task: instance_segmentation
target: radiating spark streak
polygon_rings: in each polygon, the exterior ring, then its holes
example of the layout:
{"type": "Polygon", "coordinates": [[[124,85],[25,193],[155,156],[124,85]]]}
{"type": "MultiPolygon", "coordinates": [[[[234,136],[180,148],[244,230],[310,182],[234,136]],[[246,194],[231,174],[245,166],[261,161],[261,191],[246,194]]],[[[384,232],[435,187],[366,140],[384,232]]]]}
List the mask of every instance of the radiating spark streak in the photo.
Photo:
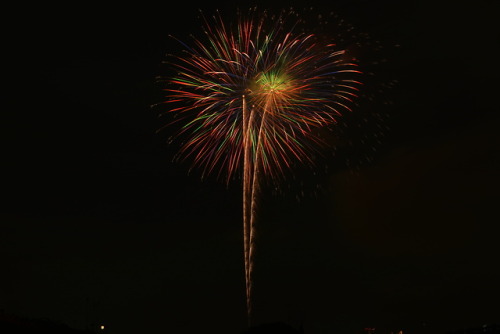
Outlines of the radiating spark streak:
{"type": "Polygon", "coordinates": [[[251,212],[251,196],[252,194],[249,188],[251,181],[251,170],[252,170],[250,137],[249,126],[250,116],[247,108],[245,96],[243,94],[242,99],[243,125],[243,144],[244,154],[243,199],[243,212],[244,246],[245,276],[247,303],[247,310],[248,314],[251,314],[250,292],[249,260],[250,262],[249,255],[250,228],[251,212]]]}
{"type": "Polygon", "coordinates": [[[266,116],[268,114],[269,102],[264,106],[258,133],[259,132],[257,140],[257,149],[255,155],[255,162],[253,168],[253,174],[247,182],[251,182],[250,215],[248,250],[248,285],[247,289],[248,297],[248,313],[249,321],[251,321],[252,307],[251,299],[253,286],[252,275],[254,266],[255,246],[255,239],[256,235],[255,226],[255,222],[257,206],[257,198],[259,190],[261,167],[261,162],[263,151],[260,147],[262,145],[264,130],[263,132],[263,127],[266,116]]]}

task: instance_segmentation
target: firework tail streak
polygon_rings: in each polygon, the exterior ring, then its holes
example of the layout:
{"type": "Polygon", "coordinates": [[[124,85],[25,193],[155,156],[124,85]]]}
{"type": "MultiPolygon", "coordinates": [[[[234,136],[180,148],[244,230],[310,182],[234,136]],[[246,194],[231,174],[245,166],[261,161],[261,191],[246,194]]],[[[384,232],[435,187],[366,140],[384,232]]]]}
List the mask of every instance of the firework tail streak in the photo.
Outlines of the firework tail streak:
{"type": "Polygon", "coordinates": [[[225,24],[220,16],[214,16],[213,22],[205,21],[206,42],[194,38],[194,47],[182,43],[186,49],[184,56],[180,56],[171,64],[179,73],[169,81],[175,88],[164,89],[168,92],[166,103],[177,104],[167,112],[178,114],[185,123],[177,136],[190,138],[182,146],[180,153],[183,158],[191,158],[196,166],[202,167],[203,175],[217,171],[220,176],[225,171],[227,183],[241,168],[243,179],[243,223],[245,275],[248,319],[250,324],[252,316],[252,281],[255,251],[257,200],[262,179],[280,179],[285,169],[289,169],[295,160],[305,163],[312,163],[311,153],[326,145],[314,129],[335,124],[337,119],[346,111],[351,111],[350,105],[357,96],[361,83],[358,78],[360,74],[355,60],[348,57],[346,51],[329,42],[325,43],[315,34],[295,33],[296,24],[290,30],[285,29],[286,14],[271,16],[265,12],[258,15],[254,10],[248,17],[240,16],[235,27],[225,24]]]}

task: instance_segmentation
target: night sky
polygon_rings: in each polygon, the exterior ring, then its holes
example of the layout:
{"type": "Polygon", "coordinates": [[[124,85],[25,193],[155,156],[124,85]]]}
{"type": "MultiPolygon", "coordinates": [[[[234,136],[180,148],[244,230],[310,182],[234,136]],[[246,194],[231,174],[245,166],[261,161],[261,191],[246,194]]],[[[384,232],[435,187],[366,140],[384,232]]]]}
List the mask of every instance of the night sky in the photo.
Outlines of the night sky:
{"type": "MultiPolygon", "coordinates": [[[[161,100],[162,93],[154,78],[165,71],[161,65],[166,53],[180,53],[182,48],[167,35],[185,36],[201,33],[198,7],[211,14],[218,7],[226,17],[255,3],[173,2],[160,5],[144,2],[115,4],[19,5],[4,12],[4,69],[1,119],[3,208],[0,212],[0,310],[7,314],[64,323],[81,330],[105,324],[111,333],[240,333],[246,326],[240,184],[237,180],[228,185],[214,177],[202,181],[198,170],[189,171],[189,164],[172,162],[178,147],[168,144],[169,133],[155,131],[163,125],[151,105],[161,100]]],[[[374,112],[384,115],[385,136],[369,163],[347,164],[348,148],[329,162],[329,171],[313,178],[300,169],[283,194],[262,196],[255,283],[257,323],[284,321],[309,333],[363,333],[363,327],[374,326],[380,334],[402,330],[411,334],[439,333],[500,322],[500,289],[498,192],[500,181],[498,82],[500,53],[499,2],[491,0],[402,2],[355,0],[316,5],[318,13],[334,11],[387,47],[387,62],[380,77],[398,80],[398,84],[383,96],[393,104],[374,103],[374,112]]],[[[261,8],[310,7],[313,2],[260,2],[261,8]]]]}

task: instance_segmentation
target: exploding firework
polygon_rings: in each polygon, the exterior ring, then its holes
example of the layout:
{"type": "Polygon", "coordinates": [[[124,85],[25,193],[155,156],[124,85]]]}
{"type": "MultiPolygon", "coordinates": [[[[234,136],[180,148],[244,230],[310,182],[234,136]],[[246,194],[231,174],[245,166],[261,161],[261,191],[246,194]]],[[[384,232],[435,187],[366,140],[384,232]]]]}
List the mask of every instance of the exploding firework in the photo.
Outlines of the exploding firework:
{"type": "Polygon", "coordinates": [[[336,44],[314,34],[298,31],[298,18],[282,13],[276,16],[251,10],[247,15],[240,15],[235,24],[226,24],[219,15],[204,21],[205,39],[194,39],[191,45],[184,44],[185,52],[183,56],[176,57],[172,64],[179,74],[171,78],[166,103],[173,105],[169,112],[177,115],[176,122],[183,121],[179,135],[187,139],[182,146],[181,155],[194,161],[194,165],[201,167],[204,175],[210,173],[225,174],[228,181],[236,174],[243,176],[243,218],[246,290],[248,315],[250,320],[252,305],[252,278],[255,238],[255,213],[261,179],[279,179],[294,161],[312,164],[311,153],[322,147],[323,142],[316,129],[335,124],[341,115],[351,110],[352,101],[357,97],[361,83],[356,61],[347,52],[336,44]]]}

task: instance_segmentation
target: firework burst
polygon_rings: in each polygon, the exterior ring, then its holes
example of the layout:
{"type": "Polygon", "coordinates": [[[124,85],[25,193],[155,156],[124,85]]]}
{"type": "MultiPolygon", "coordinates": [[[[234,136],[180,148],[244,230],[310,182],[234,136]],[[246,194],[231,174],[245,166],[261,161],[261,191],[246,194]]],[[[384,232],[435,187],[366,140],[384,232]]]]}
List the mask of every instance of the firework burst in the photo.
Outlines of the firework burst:
{"type": "Polygon", "coordinates": [[[251,11],[247,16],[241,15],[234,25],[227,24],[217,15],[211,20],[205,19],[205,39],[194,39],[191,46],[182,43],[186,49],[183,56],[176,57],[172,64],[178,73],[170,81],[166,103],[173,105],[169,112],[180,116],[175,120],[184,122],[178,135],[189,138],[182,146],[181,153],[184,158],[189,158],[207,174],[211,173],[224,174],[228,181],[241,170],[243,182],[243,214],[246,288],[248,312],[251,316],[252,275],[255,237],[255,211],[260,182],[262,178],[279,179],[294,161],[312,163],[311,152],[322,146],[323,141],[316,133],[315,129],[336,123],[337,118],[349,111],[361,85],[356,62],[332,41],[327,41],[315,35],[297,31],[297,19],[290,24],[290,16],[283,14],[276,16],[251,11]]]}

